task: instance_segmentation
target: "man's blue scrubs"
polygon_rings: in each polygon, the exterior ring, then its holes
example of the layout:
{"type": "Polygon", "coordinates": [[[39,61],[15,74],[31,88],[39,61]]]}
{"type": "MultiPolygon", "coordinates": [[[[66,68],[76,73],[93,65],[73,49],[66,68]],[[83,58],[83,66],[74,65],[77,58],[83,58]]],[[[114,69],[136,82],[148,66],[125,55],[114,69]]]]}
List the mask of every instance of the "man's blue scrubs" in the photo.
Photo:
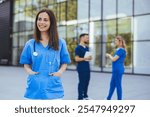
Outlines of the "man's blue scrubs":
{"type": "Polygon", "coordinates": [[[62,85],[61,78],[60,78],[56,76],[51,76],[48,74],[55,72],[57,72],[59,69],[61,64],[66,64],[70,63],[70,59],[66,44],[66,43],[63,39],[59,39],[59,49],[60,50],[56,51],[49,46],[45,47],[41,44],[43,43],[36,43],[34,39],[30,39],[26,44],[22,52],[20,59],[20,63],[23,64],[27,64],[31,65],[33,71],[37,72],[40,74],[33,75],[29,75],[27,79],[27,86],[26,91],[24,96],[27,98],[34,99],[56,99],[63,98],[64,94],[64,90],[62,85]],[[38,55],[36,56],[32,53],[34,53],[35,50],[38,53],[38,55]],[[34,51],[34,42],[35,44],[35,49],[34,51]]]}
{"type": "Polygon", "coordinates": [[[117,91],[117,94],[118,100],[122,100],[122,76],[124,72],[124,61],[126,56],[126,52],[124,48],[118,48],[115,53],[114,56],[117,55],[119,56],[119,59],[117,60],[118,61],[112,62],[112,76],[111,80],[110,85],[109,95],[108,95],[107,99],[110,100],[112,96],[115,89],[116,87],[117,91]]]}
{"type": "MultiPolygon", "coordinates": [[[[87,93],[88,91],[88,87],[90,79],[90,66],[88,61],[80,61],[82,62],[78,62],[77,65],[77,70],[79,78],[78,91],[78,99],[81,100],[84,98],[87,98],[88,97],[87,93]]],[[[85,53],[90,50],[88,49],[90,48],[86,47],[84,48],[83,46],[79,45],[78,45],[75,50],[75,55],[80,57],[83,58],[84,58],[85,53]]]]}

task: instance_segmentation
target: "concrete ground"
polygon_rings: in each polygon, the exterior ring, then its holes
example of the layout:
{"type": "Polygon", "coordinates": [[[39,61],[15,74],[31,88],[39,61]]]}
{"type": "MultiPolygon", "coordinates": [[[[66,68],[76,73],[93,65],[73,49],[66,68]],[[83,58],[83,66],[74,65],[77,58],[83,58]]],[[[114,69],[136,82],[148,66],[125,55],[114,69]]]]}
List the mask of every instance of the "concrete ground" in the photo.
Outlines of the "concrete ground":
{"type": "MultiPolygon", "coordinates": [[[[0,66],[0,100],[20,100],[24,99],[23,95],[24,95],[26,84],[26,80],[27,74],[22,67],[2,66],[0,66]]],[[[123,99],[126,100],[150,100],[150,76],[134,75],[124,75],[123,78],[123,99]]],[[[91,79],[90,81],[88,93],[91,98],[95,100],[104,100],[106,97],[108,92],[110,79],[111,78],[111,74],[107,73],[101,73],[91,72],[91,79]]],[[[78,95],[77,94],[78,76],[76,71],[67,71],[63,74],[62,78],[65,94],[64,100],[76,100],[78,95]]],[[[113,99],[116,100],[116,92],[114,92],[114,94],[113,99]]]]}

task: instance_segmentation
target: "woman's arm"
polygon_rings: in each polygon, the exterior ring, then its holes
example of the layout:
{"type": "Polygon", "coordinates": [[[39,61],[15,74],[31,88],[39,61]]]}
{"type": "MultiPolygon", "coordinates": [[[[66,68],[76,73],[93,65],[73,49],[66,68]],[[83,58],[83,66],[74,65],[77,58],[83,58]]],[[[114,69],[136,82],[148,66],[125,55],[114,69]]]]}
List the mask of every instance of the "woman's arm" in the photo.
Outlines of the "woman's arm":
{"type": "Polygon", "coordinates": [[[49,75],[61,77],[62,73],[66,70],[67,66],[67,64],[62,64],[60,68],[57,72],[52,73],[49,75]]]}
{"type": "Polygon", "coordinates": [[[30,65],[26,64],[24,64],[24,68],[28,74],[33,74],[31,75],[38,74],[38,72],[31,71],[33,70],[31,69],[30,65]]]}
{"type": "Polygon", "coordinates": [[[106,57],[110,58],[113,62],[117,61],[119,58],[118,54],[117,56],[116,54],[114,57],[110,54],[106,53],[106,57]]]}
{"type": "Polygon", "coordinates": [[[92,59],[92,56],[89,56],[85,58],[82,58],[78,56],[75,56],[75,61],[77,62],[84,61],[88,61],[92,59]]]}

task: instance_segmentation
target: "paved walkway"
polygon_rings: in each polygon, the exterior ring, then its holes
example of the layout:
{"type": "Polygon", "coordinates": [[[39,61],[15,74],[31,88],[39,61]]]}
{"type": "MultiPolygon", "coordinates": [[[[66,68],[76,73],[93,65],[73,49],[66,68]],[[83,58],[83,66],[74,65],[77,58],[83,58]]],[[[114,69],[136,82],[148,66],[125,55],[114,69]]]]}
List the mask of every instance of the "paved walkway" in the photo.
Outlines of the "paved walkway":
{"type": "MultiPolygon", "coordinates": [[[[10,100],[10,99],[14,100],[16,99],[17,100],[24,99],[23,95],[24,95],[25,88],[26,84],[26,80],[27,74],[22,67],[12,67],[0,66],[0,100],[10,100]]],[[[123,78],[123,99],[126,100],[150,100],[150,76],[132,75],[124,75],[123,78]]],[[[91,78],[89,88],[89,96],[95,100],[102,100],[106,98],[108,91],[111,74],[103,73],[99,73],[91,72],[91,78]]],[[[78,76],[76,71],[67,71],[63,74],[62,79],[65,92],[65,96],[64,99],[67,100],[76,100],[77,98],[77,90],[78,80],[78,76]]],[[[116,99],[116,93],[115,91],[113,98],[115,101],[116,99]]]]}

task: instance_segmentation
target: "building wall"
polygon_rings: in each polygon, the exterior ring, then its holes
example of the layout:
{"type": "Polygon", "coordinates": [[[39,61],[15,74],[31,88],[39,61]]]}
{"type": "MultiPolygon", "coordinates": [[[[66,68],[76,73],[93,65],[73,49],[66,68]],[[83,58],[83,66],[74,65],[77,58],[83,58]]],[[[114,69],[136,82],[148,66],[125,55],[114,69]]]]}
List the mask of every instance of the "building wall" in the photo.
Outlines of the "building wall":
{"type": "Polygon", "coordinates": [[[10,37],[11,29],[11,23],[10,21],[11,17],[10,19],[11,10],[10,1],[6,0],[8,1],[4,0],[6,1],[1,1],[0,6],[0,64],[3,65],[8,65],[11,61],[11,41],[10,37]]]}
{"type": "Polygon", "coordinates": [[[128,54],[125,63],[125,72],[133,74],[150,74],[150,54],[147,53],[150,48],[150,27],[146,25],[150,24],[150,6],[149,8],[150,0],[89,0],[24,0],[22,1],[18,0],[14,0],[14,5],[13,16],[14,17],[13,24],[13,42],[12,51],[13,49],[12,56],[12,65],[19,65],[19,57],[23,47],[25,43],[28,39],[32,38],[33,33],[35,16],[37,11],[42,8],[45,7],[52,9],[57,17],[59,34],[60,38],[64,38],[66,40],[68,48],[72,61],[71,65],[69,65],[68,69],[75,69],[74,53],[74,49],[78,43],[78,38],[80,34],[84,32],[89,33],[90,37],[90,43],[89,45],[93,54],[93,59],[91,63],[91,67],[93,71],[107,72],[111,72],[111,61],[105,57],[105,53],[108,52],[113,54],[114,50],[114,39],[116,35],[122,35],[126,40],[127,46],[127,50],[128,54]]]}

